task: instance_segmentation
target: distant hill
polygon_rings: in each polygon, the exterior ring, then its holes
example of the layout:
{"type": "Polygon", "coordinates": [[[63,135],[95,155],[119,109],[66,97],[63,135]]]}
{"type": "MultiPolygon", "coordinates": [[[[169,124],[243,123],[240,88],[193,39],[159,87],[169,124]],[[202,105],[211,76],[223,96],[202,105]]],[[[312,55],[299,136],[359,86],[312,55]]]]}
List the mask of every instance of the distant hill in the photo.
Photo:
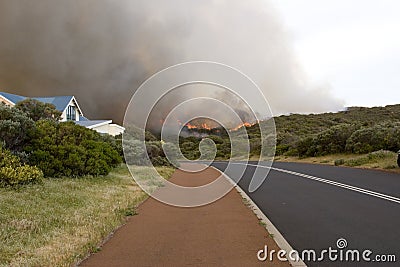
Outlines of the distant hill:
{"type": "Polygon", "coordinates": [[[315,134],[323,131],[333,126],[345,123],[354,124],[359,124],[365,126],[372,126],[379,123],[386,122],[396,122],[400,121],[400,104],[398,105],[391,105],[383,107],[374,107],[370,108],[364,107],[350,107],[343,111],[335,113],[312,114],[306,115],[299,114],[283,115],[275,118],[275,122],[278,133],[290,133],[299,137],[311,134],[315,134]]]}
{"type": "MultiPolygon", "coordinates": [[[[300,114],[283,115],[274,118],[275,120],[277,136],[277,155],[287,153],[292,155],[305,156],[313,156],[326,154],[347,152],[352,153],[366,153],[381,149],[386,149],[396,151],[400,148],[400,104],[381,107],[350,107],[343,111],[335,113],[310,114],[306,115],[300,114]]],[[[254,125],[253,127],[248,129],[250,137],[252,132],[257,132],[258,125],[254,125]]]]}
{"type": "MultiPolygon", "coordinates": [[[[398,105],[390,105],[383,107],[350,107],[343,111],[335,113],[310,114],[306,115],[302,114],[281,115],[274,118],[276,126],[277,141],[276,152],[277,155],[286,155],[303,157],[308,156],[316,156],[339,153],[354,153],[358,154],[367,153],[379,150],[385,150],[398,151],[400,148],[400,104],[398,105]]],[[[246,128],[250,142],[251,152],[254,156],[260,153],[260,144],[261,144],[259,127],[265,127],[266,122],[262,122],[246,128]]],[[[218,140],[217,146],[223,150],[216,153],[219,159],[230,157],[226,153],[230,153],[230,145],[228,136],[226,132],[221,132],[218,134],[209,130],[206,134],[213,139],[218,140]]],[[[189,138],[181,138],[180,143],[183,147],[183,153],[191,156],[188,158],[195,158],[199,156],[199,152],[197,151],[198,144],[203,136],[195,138],[193,136],[189,138]]]]}

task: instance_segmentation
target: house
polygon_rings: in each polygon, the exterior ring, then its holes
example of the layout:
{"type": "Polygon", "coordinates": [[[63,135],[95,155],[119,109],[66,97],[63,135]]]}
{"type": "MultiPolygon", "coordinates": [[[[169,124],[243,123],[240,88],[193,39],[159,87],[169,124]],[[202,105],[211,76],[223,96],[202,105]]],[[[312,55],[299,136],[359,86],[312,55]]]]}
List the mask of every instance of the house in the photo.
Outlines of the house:
{"type": "MultiPolygon", "coordinates": [[[[103,134],[108,134],[114,136],[124,133],[125,128],[119,125],[112,123],[112,120],[90,120],[84,117],[83,113],[75,97],[73,96],[55,96],[53,97],[29,97],[45,103],[49,103],[54,105],[58,111],[62,112],[61,121],[73,121],[77,124],[96,131],[103,134]]],[[[9,106],[13,106],[19,102],[24,100],[28,98],[28,97],[18,95],[2,92],[0,92],[0,102],[4,104],[9,106]]]]}

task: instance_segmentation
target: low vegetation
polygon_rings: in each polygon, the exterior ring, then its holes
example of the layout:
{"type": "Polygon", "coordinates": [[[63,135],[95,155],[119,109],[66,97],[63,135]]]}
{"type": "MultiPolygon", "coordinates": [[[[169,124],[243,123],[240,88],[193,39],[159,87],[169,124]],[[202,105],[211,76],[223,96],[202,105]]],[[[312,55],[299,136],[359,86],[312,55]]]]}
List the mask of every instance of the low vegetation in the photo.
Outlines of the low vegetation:
{"type": "MultiPolygon", "coordinates": [[[[0,188],[0,241],[0,266],[70,266],[84,258],[88,253],[95,252],[102,241],[106,236],[125,221],[125,217],[136,214],[136,206],[148,196],[135,184],[126,167],[122,165],[115,169],[107,176],[102,177],[64,178],[55,179],[47,178],[43,179],[42,184],[27,185],[19,190],[8,188],[0,188]]],[[[174,169],[165,167],[157,167],[160,174],[167,178],[171,175],[174,169]]]]}
{"type": "Polygon", "coordinates": [[[28,99],[19,103],[14,107],[10,107],[0,104],[0,144],[2,156],[0,164],[0,186],[17,186],[40,181],[42,177],[76,177],[88,175],[96,176],[108,174],[111,170],[122,162],[122,149],[120,141],[110,136],[105,136],[94,131],[78,125],[72,122],[59,122],[60,114],[53,105],[40,102],[32,99],[28,99]]]}
{"type": "Polygon", "coordinates": [[[111,170],[122,162],[121,156],[113,146],[112,141],[107,139],[95,131],[79,126],[72,122],[68,122],[60,123],[49,120],[41,120],[36,123],[36,130],[32,139],[25,146],[24,151],[29,154],[28,159],[29,164],[34,165],[42,169],[46,177],[75,177],[87,175],[92,175],[96,176],[103,175],[107,175],[111,170]]]}
{"type": "Polygon", "coordinates": [[[150,132],[145,130],[144,139],[141,133],[140,135],[141,130],[133,126],[127,126],[127,130],[124,135],[124,149],[126,162],[130,165],[134,165],[141,166],[147,165],[160,166],[168,166],[170,167],[179,165],[177,161],[178,151],[178,147],[171,143],[162,141],[150,132]],[[169,158],[166,157],[165,151],[169,151],[169,158]]]}
{"type": "Polygon", "coordinates": [[[304,115],[294,114],[275,118],[277,133],[277,155],[282,155],[302,157],[313,157],[339,153],[362,154],[380,150],[386,150],[397,152],[400,148],[400,105],[390,105],[385,107],[363,108],[365,107],[352,107],[337,113],[331,113],[304,115]]]}
{"type": "MultiPolygon", "coordinates": [[[[60,114],[53,105],[29,99],[18,103],[14,108],[0,104],[0,241],[0,266],[70,266],[80,261],[88,254],[97,250],[100,243],[114,230],[124,222],[125,218],[136,214],[136,206],[148,196],[135,184],[126,166],[121,164],[123,154],[121,136],[115,138],[77,125],[73,122],[59,122],[60,114]]],[[[175,170],[168,165],[162,150],[162,143],[147,132],[148,137],[152,138],[146,148],[160,175],[168,179],[175,170]]],[[[148,174],[147,166],[132,166],[131,170],[148,174]]],[[[143,179],[153,179],[147,176],[143,179]]]]}
{"type": "Polygon", "coordinates": [[[371,153],[356,155],[358,154],[337,154],[314,157],[307,157],[301,158],[289,156],[277,156],[276,159],[277,161],[290,162],[301,162],[306,163],[325,164],[330,165],[352,167],[384,170],[392,172],[400,173],[400,168],[396,165],[397,153],[390,151],[381,150],[379,151],[371,152],[371,153]]]}
{"type": "Polygon", "coordinates": [[[18,185],[37,183],[41,182],[43,177],[43,172],[38,168],[34,166],[30,166],[25,164],[21,164],[20,159],[9,151],[1,147],[0,148],[0,186],[5,187],[14,187],[18,185]]]}
{"type": "MultiPolygon", "coordinates": [[[[368,154],[373,152],[383,150],[392,152],[390,158],[391,163],[383,168],[391,168],[397,166],[394,153],[400,150],[400,105],[390,105],[385,107],[366,108],[362,107],[351,107],[344,111],[335,113],[313,114],[305,115],[299,114],[283,115],[274,118],[276,126],[276,156],[294,159],[299,158],[311,158],[341,154],[356,158],[363,157],[367,154],[374,157],[380,153],[368,154]]],[[[261,143],[265,143],[269,140],[261,140],[260,128],[267,127],[266,121],[246,128],[250,147],[250,158],[257,159],[261,150],[261,143]]],[[[229,137],[227,133],[220,130],[217,135],[214,130],[207,137],[212,139],[218,147],[217,159],[229,159],[231,155],[229,137]]],[[[199,144],[204,136],[180,138],[180,147],[184,154],[190,159],[200,158],[199,144]]],[[[359,163],[346,162],[342,163],[339,158],[338,164],[351,166],[359,163]]],[[[234,136],[238,133],[230,132],[234,136]]],[[[374,160],[368,158],[369,163],[374,160]]]]}

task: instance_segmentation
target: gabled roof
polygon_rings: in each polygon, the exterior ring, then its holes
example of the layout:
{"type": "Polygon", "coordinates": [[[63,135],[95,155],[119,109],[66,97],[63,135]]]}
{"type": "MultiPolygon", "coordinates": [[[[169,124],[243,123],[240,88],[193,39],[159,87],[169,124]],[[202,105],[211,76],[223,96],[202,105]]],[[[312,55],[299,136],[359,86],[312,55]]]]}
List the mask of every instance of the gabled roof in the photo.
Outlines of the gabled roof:
{"type": "Polygon", "coordinates": [[[27,98],[22,96],[21,96],[8,93],[2,92],[0,92],[0,96],[1,95],[7,99],[15,104],[27,98]]]}
{"type": "Polygon", "coordinates": [[[89,121],[89,119],[88,119],[84,116],[79,116],[79,121],[89,121]]]}
{"type": "Polygon", "coordinates": [[[74,97],[72,96],[58,96],[54,97],[32,97],[32,99],[35,99],[42,102],[52,104],[56,107],[56,109],[60,111],[64,111],[67,107],[71,101],[74,97]]]}
{"type": "MultiPolygon", "coordinates": [[[[74,96],[55,96],[53,97],[31,97],[29,98],[35,99],[42,102],[52,104],[56,107],[56,109],[62,112],[65,110],[72,100],[75,100],[74,96]]],[[[9,100],[15,104],[28,98],[28,97],[21,96],[13,94],[2,92],[0,92],[0,96],[1,95],[9,100]]],[[[75,102],[78,106],[76,99],[75,102]]],[[[81,111],[79,107],[77,108],[81,111]]]]}

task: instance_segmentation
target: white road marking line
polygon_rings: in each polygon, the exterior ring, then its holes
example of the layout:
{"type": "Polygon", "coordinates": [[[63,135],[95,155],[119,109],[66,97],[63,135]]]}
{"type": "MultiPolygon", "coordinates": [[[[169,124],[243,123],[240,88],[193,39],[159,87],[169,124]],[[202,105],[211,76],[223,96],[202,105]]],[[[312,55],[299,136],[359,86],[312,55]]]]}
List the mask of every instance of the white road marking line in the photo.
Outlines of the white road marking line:
{"type": "Polygon", "coordinates": [[[288,170],[265,166],[252,164],[239,163],[231,162],[231,164],[235,164],[251,166],[271,169],[277,171],[309,179],[339,187],[353,191],[361,193],[372,196],[386,200],[400,204],[400,198],[395,197],[388,195],[365,189],[354,186],[333,181],[301,173],[288,170]]]}

